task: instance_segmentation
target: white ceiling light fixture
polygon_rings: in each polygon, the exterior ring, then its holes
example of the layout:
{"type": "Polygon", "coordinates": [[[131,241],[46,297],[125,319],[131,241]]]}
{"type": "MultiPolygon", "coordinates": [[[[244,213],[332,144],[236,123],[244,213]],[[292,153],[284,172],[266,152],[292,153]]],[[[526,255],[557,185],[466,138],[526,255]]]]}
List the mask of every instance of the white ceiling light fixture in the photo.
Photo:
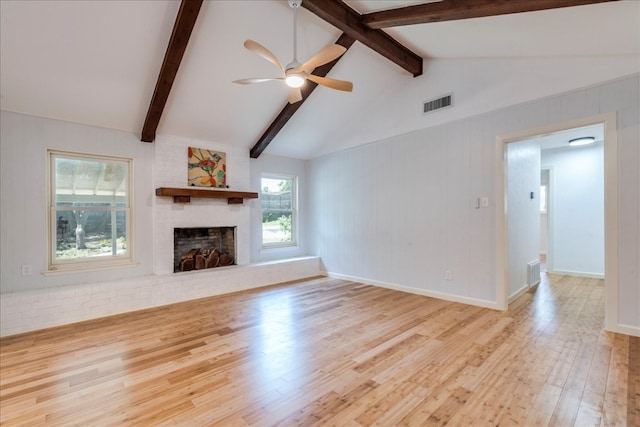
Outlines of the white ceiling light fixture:
{"type": "Polygon", "coordinates": [[[299,88],[303,86],[305,81],[304,77],[299,74],[291,72],[292,73],[287,73],[287,75],[285,79],[285,82],[289,87],[294,88],[299,88]]]}
{"type": "Polygon", "coordinates": [[[257,54],[275,65],[282,73],[284,77],[274,78],[254,78],[235,80],[234,83],[245,84],[258,83],[277,80],[282,81],[291,88],[289,92],[289,103],[294,103],[302,100],[301,88],[307,79],[315,83],[337,90],[350,92],[353,88],[352,82],[323,77],[312,74],[308,71],[335,60],[346,52],[346,48],[337,44],[330,44],[326,46],[314,56],[304,63],[300,64],[297,59],[297,9],[302,5],[302,0],[287,0],[293,11],[293,59],[290,63],[283,67],[275,55],[265,47],[252,40],[246,40],[244,43],[245,48],[257,54]]]}
{"type": "Polygon", "coordinates": [[[569,140],[569,145],[572,146],[581,146],[590,144],[595,142],[595,137],[591,136],[585,136],[587,137],[582,137],[576,138],[569,140]]]}

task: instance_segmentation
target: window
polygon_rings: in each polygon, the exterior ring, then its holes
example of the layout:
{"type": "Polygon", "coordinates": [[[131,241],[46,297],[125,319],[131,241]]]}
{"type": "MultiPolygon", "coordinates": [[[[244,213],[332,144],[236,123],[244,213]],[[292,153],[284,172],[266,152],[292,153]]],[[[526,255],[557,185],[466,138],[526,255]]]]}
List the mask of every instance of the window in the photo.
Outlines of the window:
{"type": "Polygon", "coordinates": [[[291,176],[271,175],[263,175],[261,181],[262,230],[262,247],[292,246],[296,245],[297,226],[296,185],[297,181],[296,177],[291,176]]]}
{"type": "Polygon", "coordinates": [[[102,156],[94,156],[54,151],[49,151],[50,186],[49,193],[49,249],[49,270],[63,270],[97,268],[132,263],[131,218],[131,180],[132,160],[128,159],[102,156]]]}

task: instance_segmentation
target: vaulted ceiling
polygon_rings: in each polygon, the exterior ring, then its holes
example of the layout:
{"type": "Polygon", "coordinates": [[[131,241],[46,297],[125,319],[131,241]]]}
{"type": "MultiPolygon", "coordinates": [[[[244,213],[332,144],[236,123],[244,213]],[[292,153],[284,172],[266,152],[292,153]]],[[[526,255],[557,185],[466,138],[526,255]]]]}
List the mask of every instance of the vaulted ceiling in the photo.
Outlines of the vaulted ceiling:
{"type": "Polygon", "coordinates": [[[185,1],[183,8],[178,1],[69,1],[0,1],[0,105],[2,109],[134,132],[151,142],[157,132],[234,145],[256,156],[263,153],[307,158],[481,112],[640,71],[640,2],[628,0],[599,2],[595,0],[519,0],[369,1],[304,0],[298,22],[298,56],[302,61],[335,40],[350,48],[333,66],[314,73],[354,82],[354,92],[346,93],[320,87],[311,93],[307,87],[303,103],[287,104],[287,90],[279,81],[243,86],[230,83],[242,77],[277,77],[274,66],[241,46],[245,39],[254,39],[270,49],[285,64],[292,58],[292,12],[285,0],[225,1],[185,1]],[[430,116],[421,114],[421,101],[454,92],[454,107],[430,116]]]}

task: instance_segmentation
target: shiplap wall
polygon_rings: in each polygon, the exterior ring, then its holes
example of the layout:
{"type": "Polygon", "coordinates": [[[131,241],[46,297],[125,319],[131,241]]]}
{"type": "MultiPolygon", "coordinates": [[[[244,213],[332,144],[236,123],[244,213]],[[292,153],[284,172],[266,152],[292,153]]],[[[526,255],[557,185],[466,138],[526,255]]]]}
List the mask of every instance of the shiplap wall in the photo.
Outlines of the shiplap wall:
{"type": "Polygon", "coordinates": [[[495,140],[501,135],[613,112],[617,113],[619,203],[618,209],[619,255],[618,323],[640,330],[640,226],[640,187],[639,74],[621,79],[382,140],[311,160],[309,167],[309,197],[311,252],[321,256],[326,271],[335,276],[353,278],[382,285],[489,306],[497,302],[495,270],[496,224],[495,199],[504,195],[495,193],[495,140]],[[474,199],[480,196],[489,196],[489,208],[474,209],[474,199]],[[444,280],[444,270],[452,270],[452,281],[444,280]]]}
{"type": "Polygon", "coordinates": [[[315,159],[310,162],[310,187],[312,252],[320,256],[328,272],[374,282],[381,285],[394,286],[466,298],[484,306],[496,301],[495,287],[489,287],[495,263],[495,226],[492,208],[474,209],[475,197],[487,196],[492,204],[494,171],[492,167],[493,144],[483,144],[497,123],[471,119],[452,125],[435,127],[315,159]],[[452,270],[452,280],[445,280],[444,270],[452,270]]]}

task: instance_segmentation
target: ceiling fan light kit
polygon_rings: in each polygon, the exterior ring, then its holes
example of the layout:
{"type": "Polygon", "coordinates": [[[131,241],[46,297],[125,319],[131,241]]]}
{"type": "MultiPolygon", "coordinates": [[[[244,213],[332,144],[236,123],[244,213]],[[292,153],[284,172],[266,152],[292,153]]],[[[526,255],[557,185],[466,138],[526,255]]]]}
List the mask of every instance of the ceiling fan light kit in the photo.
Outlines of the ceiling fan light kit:
{"type": "Polygon", "coordinates": [[[310,71],[334,60],[341,56],[347,50],[342,46],[333,43],[326,46],[304,63],[300,64],[297,59],[297,9],[302,5],[302,0],[288,0],[289,5],[293,8],[293,60],[284,67],[275,55],[265,47],[251,39],[244,42],[244,47],[274,64],[281,72],[282,77],[272,78],[252,78],[237,80],[233,83],[245,84],[259,83],[269,81],[284,81],[290,89],[288,99],[291,104],[302,100],[301,88],[307,80],[336,90],[347,91],[352,91],[354,85],[350,82],[313,75],[310,71]]]}
{"type": "Polygon", "coordinates": [[[302,75],[295,73],[288,73],[286,78],[285,79],[286,84],[290,87],[293,88],[299,88],[303,86],[305,81],[305,79],[302,75]]]}

